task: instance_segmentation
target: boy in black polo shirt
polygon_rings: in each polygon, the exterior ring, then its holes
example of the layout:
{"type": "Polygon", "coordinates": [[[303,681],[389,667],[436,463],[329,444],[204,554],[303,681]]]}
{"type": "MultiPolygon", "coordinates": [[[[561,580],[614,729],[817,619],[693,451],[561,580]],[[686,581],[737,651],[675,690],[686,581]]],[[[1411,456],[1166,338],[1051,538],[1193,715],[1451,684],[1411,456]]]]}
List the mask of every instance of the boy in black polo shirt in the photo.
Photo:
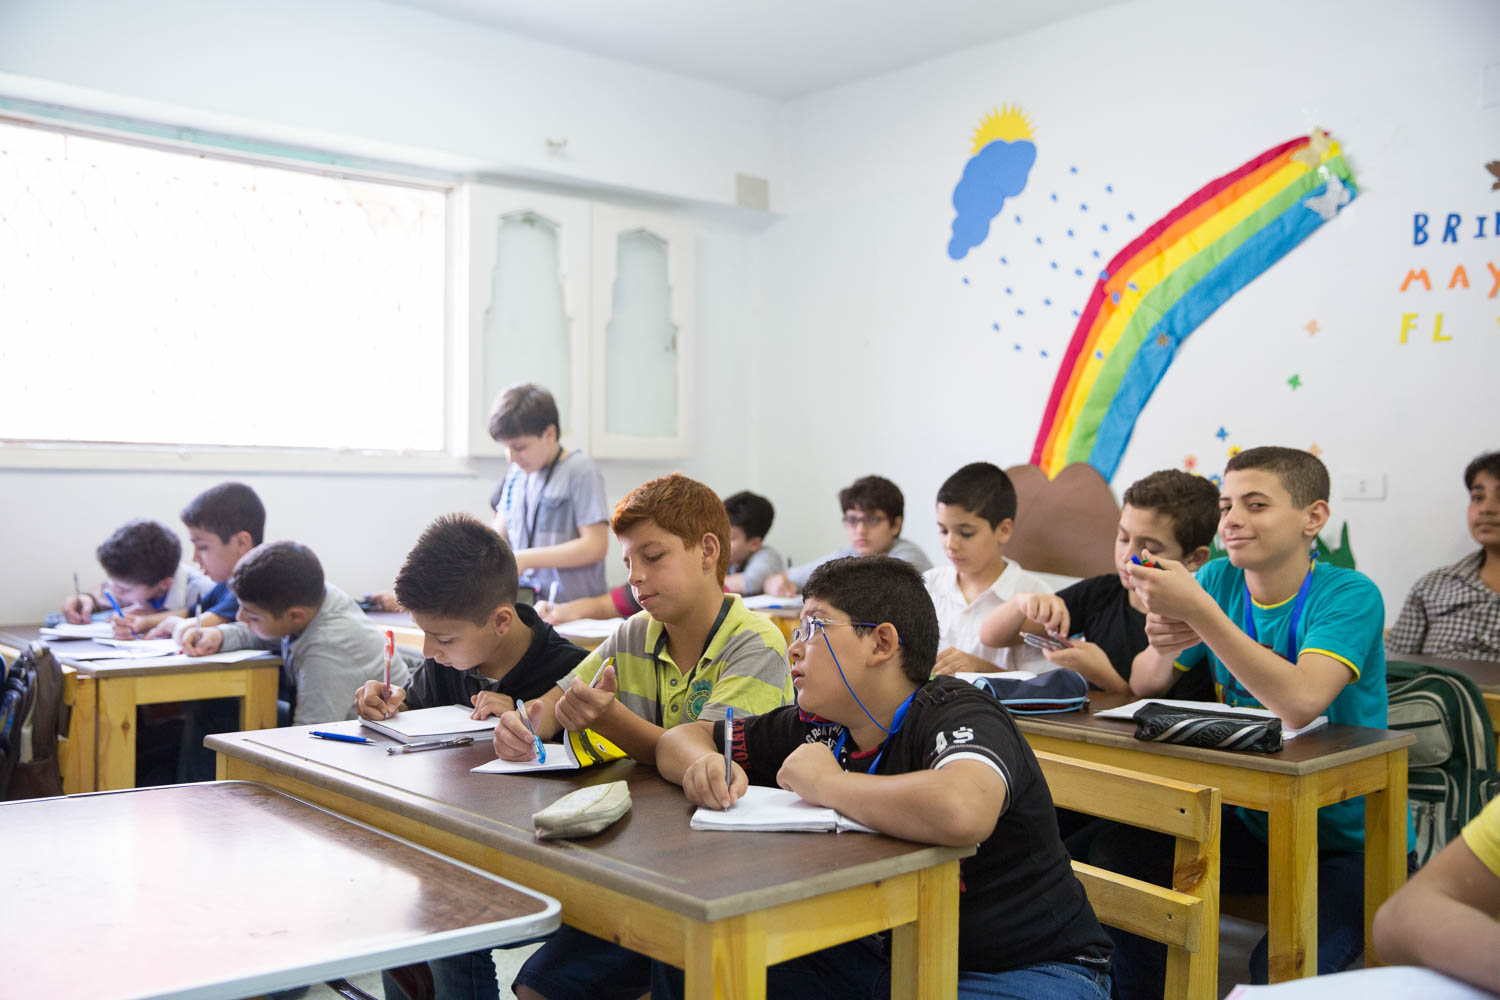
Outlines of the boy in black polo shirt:
{"type": "MultiPolygon", "coordinates": [[[[518,577],[516,560],[509,545],[497,532],[469,515],[455,514],[439,517],[424,531],[406,559],[395,581],[395,595],[424,633],[423,651],[428,657],[412,677],[409,688],[394,686],[385,698],[382,681],[367,681],[354,695],[359,715],[374,719],[388,718],[401,710],[450,705],[469,705],[473,719],[491,718],[514,709],[516,701],[544,696],[586,656],[585,651],[562,638],[527,605],[517,605],[518,577]]],[[[499,987],[490,949],[428,961],[438,997],[496,996],[499,987]]],[[[407,996],[388,972],[382,978],[387,999],[407,996]]]]}
{"type": "Polygon", "coordinates": [[[500,534],[469,515],[455,514],[438,518],[425,530],[401,567],[394,586],[400,602],[424,633],[425,662],[415,671],[408,688],[393,686],[389,698],[382,697],[383,681],[368,681],[355,695],[359,715],[374,719],[388,718],[402,710],[457,704],[471,706],[473,719],[495,717],[514,708],[516,698],[531,699],[547,694],[587,653],[561,637],[528,606],[516,604],[518,584],[515,556],[500,534]]]}
{"type": "MultiPolygon", "coordinates": [[[[789,652],[798,703],[746,721],[735,733],[733,783],[726,788],[721,723],[684,725],[668,731],[657,746],[657,765],[663,776],[681,784],[689,801],[712,808],[727,808],[751,783],[781,787],[890,835],[920,842],[979,846],[975,855],[961,862],[959,926],[959,997],[1107,998],[1110,941],[1098,922],[1058,837],[1051,796],[1034,757],[1004,708],[989,694],[949,676],[930,677],[940,630],[920,572],[901,560],[885,557],[834,559],[815,570],[804,586],[804,617],[789,652]]],[[[890,961],[883,941],[865,938],[768,969],[768,995],[883,996],[889,993],[890,961]]],[[[681,973],[659,966],[652,989],[681,994],[681,973]]]]}

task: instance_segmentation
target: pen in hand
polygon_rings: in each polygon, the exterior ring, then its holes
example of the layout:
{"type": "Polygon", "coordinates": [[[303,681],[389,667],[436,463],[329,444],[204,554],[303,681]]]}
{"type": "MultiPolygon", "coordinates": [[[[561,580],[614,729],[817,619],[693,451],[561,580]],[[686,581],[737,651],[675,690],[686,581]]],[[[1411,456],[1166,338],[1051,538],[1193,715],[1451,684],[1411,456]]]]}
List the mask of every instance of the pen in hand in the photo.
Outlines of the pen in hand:
{"type": "Polygon", "coordinates": [[[537,763],[546,763],[546,752],[542,742],[529,718],[524,701],[518,698],[516,702],[516,709],[526,727],[531,734],[534,742],[537,763]]]}
{"type": "MultiPolygon", "coordinates": [[[[724,730],[724,749],[726,793],[728,794],[733,785],[732,774],[732,754],[734,715],[733,707],[726,707],[726,714],[724,730]]],[[[733,802],[729,802],[727,806],[732,806],[733,802]]]]}
{"type": "MultiPolygon", "coordinates": [[[[117,615],[121,617],[129,627],[130,623],[114,596],[107,588],[104,591],[106,597],[117,615]]],[[[140,638],[139,633],[131,625],[130,629],[132,638],[136,639],[140,638]]]]}

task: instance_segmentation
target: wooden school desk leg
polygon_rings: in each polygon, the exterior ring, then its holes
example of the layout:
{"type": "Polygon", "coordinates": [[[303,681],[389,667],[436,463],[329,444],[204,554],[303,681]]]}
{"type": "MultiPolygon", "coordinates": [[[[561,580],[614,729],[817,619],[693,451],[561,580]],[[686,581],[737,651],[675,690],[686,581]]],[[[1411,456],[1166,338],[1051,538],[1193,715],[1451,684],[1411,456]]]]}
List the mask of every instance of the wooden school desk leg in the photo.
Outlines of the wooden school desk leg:
{"type": "Polygon", "coordinates": [[[135,782],[136,720],[136,686],[133,680],[126,678],[110,678],[96,682],[97,715],[96,738],[96,787],[102,791],[134,788],[135,782]]]}
{"type": "Polygon", "coordinates": [[[959,876],[959,861],[953,861],[919,872],[917,921],[894,928],[892,934],[892,963],[891,996],[918,998],[922,1000],[953,1000],[957,995],[957,979],[959,876]]]}
{"type": "Polygon", "coordinates": [[[72,707],[66,738],[59,747],[59,762],[65,795],[96,791],[96,691],[94,678],[69,669],[65,674],[64,703],[72,707]]]}
{"type": "Polygon", "coordinates": [[[1493,726],[1496,732],[1497,755],[1500,755],[1500,693],[1485,691],[1482,696],[1493,726]]]}
{"type": "Polygon", "coordinates": [[[1407,872],[1407,836],[1408,814],[1407,780],[1408,752],[1405,747],[1385,755],[1387,787],[1365,796],[1365,869],[1364,898],[1365,912],[1364,933],[1366,966],[1382,965],[1375,951],[1372,932],[1375,914],[1385,900],[1405,883],[1407,872]]]}
{"type": "Polygon", "coordinates": [[[690,923],[685,944],[685,995],[688,1000],[766,1000],[766,941],[763,915],[758,912],[706,924],[690,923]]]}
{"type": "Polygon", "coordinates": [[[259,668],[248,670],[245,695],[241,698],[240,711],[240,727],[242,731],[273,729],[277,724],[277,699],[279,667],[275,669],[259,668]]]}
{"type": "Polygon", "coordinates": [[[1287,778],[1274,781],[1269,811],[1268,902],[1269,943],[1268,976],[1271,983],[1315,975],[1317,967],[1317,810],[1312,783],[1287,778]]]}

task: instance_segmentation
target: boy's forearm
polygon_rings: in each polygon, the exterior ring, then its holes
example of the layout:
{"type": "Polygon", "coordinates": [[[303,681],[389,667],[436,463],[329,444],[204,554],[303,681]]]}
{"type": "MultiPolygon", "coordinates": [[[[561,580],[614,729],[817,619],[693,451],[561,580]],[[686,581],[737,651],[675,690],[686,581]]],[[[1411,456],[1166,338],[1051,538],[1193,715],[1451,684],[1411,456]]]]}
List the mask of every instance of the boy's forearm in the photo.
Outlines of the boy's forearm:
{"type": "Polygon", "coordinates": [[[608,536],[602,524],[589,526],[579,537],[553,545],[524,549],[517,553],[525,568],[547,568],[560,569],[587,566],[603,560],[608,552],[608,536]]]}
{"type": "Polygon", "coordinates": [[[1203,640],[1238,682],[1263,706],[1294,726],[1305,725],[1328,707],[1330,699],[1324,700],[1298,666],[1257,642],[1220,611],[1215,615],[1203,615],[1193,623],[1203,640]]]}
{"type": "Polygon", "coordinates": [[[660,774],[668,780],[680,785],[687,768],[695,761],[705,755],[720,752],[712,740],[712,723],[694,722],[684,724],[664,732],[656,746],[656,766],[660,774]]]}
{"type": "Polygon", "coordinates": [[[655,765],[657,744],[666,730],[640,718],[617,701],[589,727],[616,745],[639,763],[655,765]]]}
{"type": "Polygon", "coordinates": [[[1153,647],[1149,646],[1138,654],[1133,661],[1129,685],[1132,692],[1139,697],[1155,697],[1164,693],[1173,685],[1175,669],[1175,658],[1165,654],[1153,647]]]}
{"type": "Polygon", "coordinates": [[[986,796],[977,793],[973,784],[936,771],[925,770],[895,775],[871,775],[845,771],[829,782],[821,796],[823,802],[843,815],[891,836],[918,842],[962,846],[979,843],[994,829],[1003,801],[986,801],[986,796]]]}
{"type": "Polygon", "coordinates": [[[1006,601],[985,617],[981,624],[980,638],[984,645],[992,647],[1010,647],[1020,642],[1020,635],[1027,619],[1013,598],[1006,601]]]}

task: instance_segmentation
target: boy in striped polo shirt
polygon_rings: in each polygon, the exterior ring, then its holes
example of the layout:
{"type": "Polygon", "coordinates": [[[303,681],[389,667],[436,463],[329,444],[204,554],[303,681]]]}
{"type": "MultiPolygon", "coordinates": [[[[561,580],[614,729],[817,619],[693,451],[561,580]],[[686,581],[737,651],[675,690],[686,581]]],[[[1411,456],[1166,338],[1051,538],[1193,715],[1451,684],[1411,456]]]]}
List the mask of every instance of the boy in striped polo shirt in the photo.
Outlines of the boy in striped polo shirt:
{"type": "MultiPolygon", "coordinates": [[[[642,484],[615,507],[611,526],[621,544],[632,590],[644,610],[628,619],[549,694],[526,705],[531,724],[545,741],[560,730],[592,729],[642,763],[655,765],[656,743],[666,730],[685,722],[722,720],[728,707],[743,715],[757,715],[793,702],[785,646],[780,630],[769,618],[746,609],[740,597],[722,590],[729,562],[729,519],[722,502],[708,487],[677,473],[642,484]]],[[[512,987],[519,998],[638,997],[650,989],[651,961],[643,956],[565,925],[525,964],[512,987]]],[[[533,735],[516,711],[502,714],[493,737],[497,755],[508,760],[530,760],[534,753],[533,735]]]]}

